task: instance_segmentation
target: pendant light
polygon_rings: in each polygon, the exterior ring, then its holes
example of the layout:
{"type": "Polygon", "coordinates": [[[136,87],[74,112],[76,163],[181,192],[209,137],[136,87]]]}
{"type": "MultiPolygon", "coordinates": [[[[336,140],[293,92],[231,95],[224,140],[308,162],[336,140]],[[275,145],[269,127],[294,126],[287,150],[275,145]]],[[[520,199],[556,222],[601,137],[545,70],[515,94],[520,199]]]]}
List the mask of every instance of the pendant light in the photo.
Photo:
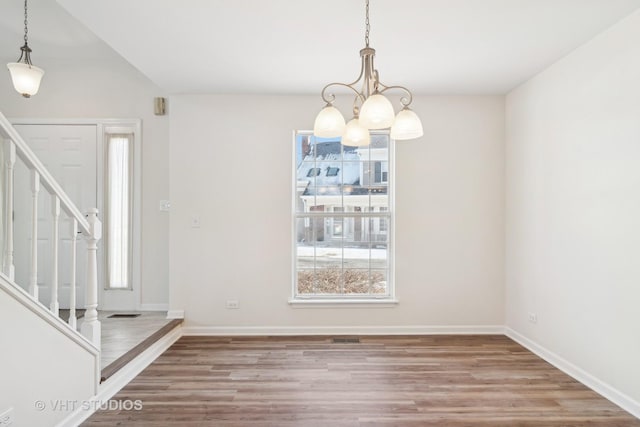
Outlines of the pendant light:
{"type": "Polygon", "coordinates": [[[342,137],[342,145],[361,146],[370,144],[369,130],[390,128],[391,138],[398,140],[414,139],[424,135],[420,119],[409,107],[412,101],[412,94],[408,89],[402,86],[386,86],[380,82],[378,70],[374,68],[375,49],[369,46],[370,23],[369,18],[369,0],[366,0],[365,23],[365,47],[360,50],[361,62],[361,70],[358,79],[352,83],[330,83],[322,89],[321,96],[326,104],[316,118],[314,125],[314,135],[320,137],[342,137]],[[341,86],[352,90],[355,94],[353,109],[354,118],[345,125],[344,117],[337,108],[332,105],[335,100],[335,94],[327,92],[329,88],[334,86],[341,86]],[[400,99],[401,109],[397,116],[390,101],[384,94],[387,90],[398,90],[404,93],[400,99]],[[362,135],[365,130],[367,134],[367,139],[362,135]]]}
{"type": "Polygon", "coordinates": [[[41,80],[44,74],[44,70],[33,65],[30,57],[31,49],[28,45],[28,26],[27,0],[24,1],[24,45],[20,48],[21,54],[17,62],[6,64],[9,69],[14,87],[16,91],[26,98],[33,96],[38,92],[41,80]]]}

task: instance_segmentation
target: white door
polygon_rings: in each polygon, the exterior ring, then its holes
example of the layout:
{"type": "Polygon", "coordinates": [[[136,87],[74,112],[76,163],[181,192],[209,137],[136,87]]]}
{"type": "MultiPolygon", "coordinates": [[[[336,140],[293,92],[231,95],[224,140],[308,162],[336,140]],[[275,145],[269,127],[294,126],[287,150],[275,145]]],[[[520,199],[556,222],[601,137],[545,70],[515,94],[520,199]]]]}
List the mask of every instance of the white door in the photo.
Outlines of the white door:
{"type": "MultiPolygon", "coordinates": [[[[16,129],[74,203],[83,213],[92,207],[97,207],[98,138],[96,125],[15,125],[16,129]]],[[[30,265],[32,196],[30,190],[30,173],[19,159],[16,163],[14,201],[14,234],[16,282],[27,290],[30,276],[30,265]]],[[[45,188],[41,186],[38,201],[38,274],[39,300],[48,308],[51,300],[50,287],[52,275],[53,233],[53,225],[51,209],[51,197],[45,188]]],[[[68,308],[71,271],[70,218],[62,211],[59,226],[59,292],[58,296],[60,308],[68,308]]],[[[86,264],[86,244],[82,235],[78,235],[76,281],[77,308],[83,308],[85,304],[86,264]]]]}

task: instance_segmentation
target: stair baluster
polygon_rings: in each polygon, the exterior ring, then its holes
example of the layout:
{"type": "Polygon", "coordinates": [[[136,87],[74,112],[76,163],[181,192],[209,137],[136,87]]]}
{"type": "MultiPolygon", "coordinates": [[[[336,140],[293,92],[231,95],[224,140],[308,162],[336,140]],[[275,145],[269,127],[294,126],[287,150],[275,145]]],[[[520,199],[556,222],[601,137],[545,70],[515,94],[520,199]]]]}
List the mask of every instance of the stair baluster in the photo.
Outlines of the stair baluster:
{"type": "Polygon", "coordinates": [[[51,199],[52,206],[53,224],[52,242],[53,246],[51,278],[51,301],[50,309],[57,317],[59,314],[59,306],[58,295],[59,281],[58,266],[59,244],[59,228],[60,206],[60,199],[54,194],[51,199]]]}
{"type": "Polygon", "coordinates": [[[14,253],[13,198],[14,182],[13,184],[14,174],[14,170],[16,159],[16,147],[12,140],[6,140],[6,188],[5,192],[6,196],[5,207],[6,207],[5,214],[6,221],[5,236],[4,271],[11,281],[15,281],[14,253]]]}
{"type": "Polygon", "coordinates": [[[35,298],[33,299],[38,300],[39,291],[38,288],[38,273],[37,269],[38,257],[38,252],[37,248],[38,242],[38,196],[40,188],[40,175],[37,170],[32,170],[31,177],[32,205],[32,211],[31,256],[31,265],[30,274],[29,293],[35,298]]]}
{"type": "Polygon", "coordinates": [[[72,217],[70,230],[71,232],[71,250],[70,291],[69,295],[70,299],[69,303],[70,311],[68,323],[74,330],[77,329],[76,304],[76,266],[77,242],[78,224],[76,219],[72,217]]]}

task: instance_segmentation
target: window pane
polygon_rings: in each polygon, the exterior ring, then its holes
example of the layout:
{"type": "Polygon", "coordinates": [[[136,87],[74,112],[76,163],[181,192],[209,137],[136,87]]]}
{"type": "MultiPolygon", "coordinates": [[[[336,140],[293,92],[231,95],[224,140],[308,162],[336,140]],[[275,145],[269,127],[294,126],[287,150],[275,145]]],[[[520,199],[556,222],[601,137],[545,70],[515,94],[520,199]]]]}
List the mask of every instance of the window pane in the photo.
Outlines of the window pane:
{"type": "MultiPolygon", "coordinates": [[[[322,267],[325,265],[329,265],[333,266],[338,265],[341,267],[343,254],[342,240],[340,237],[332,236],[328,236],[328,240],[322,241],[317,241],[315,244],[315,255],[316,267],[322,267]]],[[[335,226],[333,218],[327,218],[325,221],[325,227],[330,229],[335,226]]]]}
{"type": "Polygon", "coordinates": [[[388,274],[388,270],[371,270],[370,284],[371,286],[371,294],[384,294],[388,292],[387,282],[388,274]]]}
{"type": "Polygon", "coordinates": [[[344,274],[345,294],[370,294],[370,280],[369,269],[355,269],[351,268],[349,269],[345,269],[344,274]]]}
{"type": "Polygon", "coordinates": [[[130,174],[130,146],[131,138],[127,135],[113,135],[108,137],[108,153],[107,166],[108,170],[107,195],[107,233],[108,288],[130,288],[130,273],[129,269],[130,249],[131,205],[130,174]]]}
{"type": "Polygon", "coordinates": [[[316,293],[316,288],[317,288],[315,272],[313,269],[299,269],[297,275],[297,290],[298,294],[312,294],[316,293]]]}
{"type": "Polygon", "coordinates": [[[370,256],[371,256],[370,264],[372,269],[386,269],[388,266],[388,248],[387,244],[376,243],[372,244],[370,256]]]}
{"type": "Polygon", "coordinates": [[[316,294],[329,294],[338,295],[343,293],[343,289],[342,268],[341,263],[326,263],[320,268],[316,268],[315,272],[316,288],[316,294]]]}
{"type": "Polygon", "coordinates": [[[368,245],[354,245],[356,244],[344,248],[344,263],[345,269],[368,269],[370,264],[370,250],[368,245]]]}

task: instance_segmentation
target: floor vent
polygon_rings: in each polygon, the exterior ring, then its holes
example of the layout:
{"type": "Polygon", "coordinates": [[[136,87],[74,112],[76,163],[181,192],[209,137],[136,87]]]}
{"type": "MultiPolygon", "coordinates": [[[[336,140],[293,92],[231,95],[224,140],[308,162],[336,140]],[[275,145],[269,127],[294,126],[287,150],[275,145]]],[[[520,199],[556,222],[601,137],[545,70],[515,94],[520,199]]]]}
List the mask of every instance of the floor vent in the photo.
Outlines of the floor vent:
{"type": "Polygon", "coordinates": [[[332,340],[333,343],[360,343],[360,341],[359,337],[334,337],[332,340]]]}
{"type": "Polygon", "coordinates": [[[113,314],[108,316],[107,318],[135,318],[140,316],[142,314],[138,313],[116,313],[118,314],[113,314]]]}

